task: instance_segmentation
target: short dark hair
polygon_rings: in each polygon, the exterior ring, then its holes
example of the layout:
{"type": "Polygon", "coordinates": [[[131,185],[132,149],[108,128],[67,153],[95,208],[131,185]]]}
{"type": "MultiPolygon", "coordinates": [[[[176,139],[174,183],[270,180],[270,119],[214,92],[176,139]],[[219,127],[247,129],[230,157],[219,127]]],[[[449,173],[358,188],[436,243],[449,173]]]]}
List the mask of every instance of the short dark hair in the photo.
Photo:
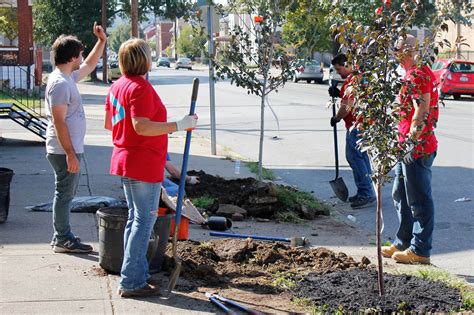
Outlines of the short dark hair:
{"type": "Polygon", "coordinates": [[[54,63],[56,66],[70,62],[72,58],[76,57],[77,58],[84,49],[84,47],[80,40],[75,36],[61,34],[55,41],[52,46],[52,50],[54,61],[54,63]]]}
{"type": "Polygon", "coordinates": [[[336,65],[336,64],[341,66],[345,66],[346,62],[347,62],[347,58],[345,54],[343,53],[339,53],[332,59],[331,63],[332,65],[336,65]]]}

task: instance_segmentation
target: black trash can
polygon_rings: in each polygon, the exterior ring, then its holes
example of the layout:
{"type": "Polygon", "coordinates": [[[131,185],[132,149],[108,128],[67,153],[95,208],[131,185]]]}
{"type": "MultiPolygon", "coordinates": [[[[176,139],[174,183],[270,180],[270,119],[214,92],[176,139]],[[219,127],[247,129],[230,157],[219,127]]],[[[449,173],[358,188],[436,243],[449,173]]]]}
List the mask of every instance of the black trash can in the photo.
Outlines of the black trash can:
{"type": "Polygon", "coordinates": [[[128,215],[128,208],[109,207],[111,208],[101,208],[96,213],[99,219],[99,265],[106,270],[113,273],[120,273],[123,257],[124,248],[123,237],[128,215]]]}
{"type": "Polygon", "coordinates": [[[9,210],[10,202],[10,185],[12,178],[14,174],[13,170],[6,168],[0,168],[0,223],[4,223],[7,219],[9,210]]]}
{"type": "MultiPolygon", "coordinates": [[[[112,273],[120,273],[124,252],[123,237],[128,215],[128,208],[123,208],[112,207],[108,208],[102,208],[97,211],[97,215],[99,218],[99,265],[104,269],[112,273]]],[[[161,270],[169,234],[172,215],[168,215],[163,217],[158,217],[154,227],[154,232],[150,238],[147,255],[150,267],[150,272],[157,272],[161,270]]]]}

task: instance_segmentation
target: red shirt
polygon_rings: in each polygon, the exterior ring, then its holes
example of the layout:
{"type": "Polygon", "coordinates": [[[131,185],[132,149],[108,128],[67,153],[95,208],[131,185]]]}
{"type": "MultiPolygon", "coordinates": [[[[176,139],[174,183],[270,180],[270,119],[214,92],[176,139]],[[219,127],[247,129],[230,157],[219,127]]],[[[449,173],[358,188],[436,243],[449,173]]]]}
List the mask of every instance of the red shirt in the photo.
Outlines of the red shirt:
{"type": "Polygon", "coordinates": [[[415,148],[415,152],[420,153],[415,155],[416,158],[424,154],[431,154],[437,150],[437,140],[434,134],[434,129],[439,116],[438,103],[438,92],[435,75],[427,65],[420,68],[414,66],[405,72],[404,83],[400,92],[400,100],[403,108],[401,112],[401,119],[398,125],[399,137],[399,142],[404,142],[408,133],[410,132],[410,128],[415,109],[413,105],[413,100],[417,100],[424,94],[430,93],[430,108],[426,124],[418,140],[422,143],[415,148]],[[412,85],[411,89],[408,84],[412,85]]]}
{"type": "Polygon", "coordinates": [[[168,135],[154,136],[142,136],[137,134],[132,123],[132,117],[139,117],[148,118],[152,121],[159,122],[167,122],[167,111],[161,100],[149,82],[141,76],[123,76],[111,86],[106,99],[106,109],[112,118],[112,135],[114,146],[111,161],[110,174],[126,177],[145,182],[155,183],[163,181],[168,142],[168,135]]]}
{"type": "MultiPolygon", "coordinates": [[[[341,88],[340,92],[340,96],[343,102],[344,101],[348,101],[353,100],[353,96],[349,94],[350,95],[345,95],[345,92],[351,81],[353,77],[351,73],[345,80],[341,88]]],[[[355,121],[355,117],[352,113],[352,109],[348,109],[348,113],[347,114],[343,119],[345,121],[345,125],[347,129],[350,129],[353,125],[355,121]]]]}

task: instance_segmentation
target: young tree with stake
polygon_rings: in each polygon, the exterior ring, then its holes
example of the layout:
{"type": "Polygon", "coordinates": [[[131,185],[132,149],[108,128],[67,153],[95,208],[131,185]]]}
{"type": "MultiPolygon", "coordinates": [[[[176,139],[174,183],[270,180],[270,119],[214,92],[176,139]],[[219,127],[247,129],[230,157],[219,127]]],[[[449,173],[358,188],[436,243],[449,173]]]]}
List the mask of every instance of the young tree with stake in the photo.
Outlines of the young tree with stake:
{"type": "Polygon", "coordinates": [[[342,23],[333,25],[332,29],[337,32],[336,38],[347,55],[349,64],[355,69],[352,84],[347,90],[354,98],[354,105],[352,111],[355,115],[360,135],[359,147],[369,155],[372,167],[372,178],[377,195],[376,236],[378,263],[378,286],[380,295],[384,295],[382,256],[392,257],[399,262],[412,263],[427,263],[431,246],[432,222],[434,209],[431,197],[431,165],[436,154],[436,139],[433,132],[438,116],[438,100],[436,83],[428,66],[434,52],[445,43],[438,41],[440,31],[446,29],[446,25],[439,20],[434,22],[433,37],[425,39],[420,48],[414,36],[408,35],[421,2],[405,0],[397,11],[393,9],[389,0],[383,0],[378,8],[372,21],[361,23],[345,17],[342,23]],[[389,178],[388,174],[396,166],[396,174],[393,197],[401,221],[397,240],[393,246],[381,247],[382,216],[381,188],[389,178]],[[399,69],[399,63],[405,68],[406,74],[402,76],[399,69]],[[424,181],[414,179],[415,174],[422,174],[424,181]]]}

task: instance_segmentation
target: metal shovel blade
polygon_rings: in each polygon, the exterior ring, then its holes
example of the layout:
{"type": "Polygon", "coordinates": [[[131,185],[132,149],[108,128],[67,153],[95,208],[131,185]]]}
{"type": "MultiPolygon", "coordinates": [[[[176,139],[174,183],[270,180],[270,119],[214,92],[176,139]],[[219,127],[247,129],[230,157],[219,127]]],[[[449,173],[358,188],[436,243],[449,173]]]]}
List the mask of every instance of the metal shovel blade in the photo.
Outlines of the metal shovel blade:
{"type": "Polygon", "coordinates": [[[339,177],[335,179],[330,181],[330,184],[335,194],[340,200],[344,202],[347,200],[348,196],[348,189],[343,180],[343,178],[339,177]]]}

